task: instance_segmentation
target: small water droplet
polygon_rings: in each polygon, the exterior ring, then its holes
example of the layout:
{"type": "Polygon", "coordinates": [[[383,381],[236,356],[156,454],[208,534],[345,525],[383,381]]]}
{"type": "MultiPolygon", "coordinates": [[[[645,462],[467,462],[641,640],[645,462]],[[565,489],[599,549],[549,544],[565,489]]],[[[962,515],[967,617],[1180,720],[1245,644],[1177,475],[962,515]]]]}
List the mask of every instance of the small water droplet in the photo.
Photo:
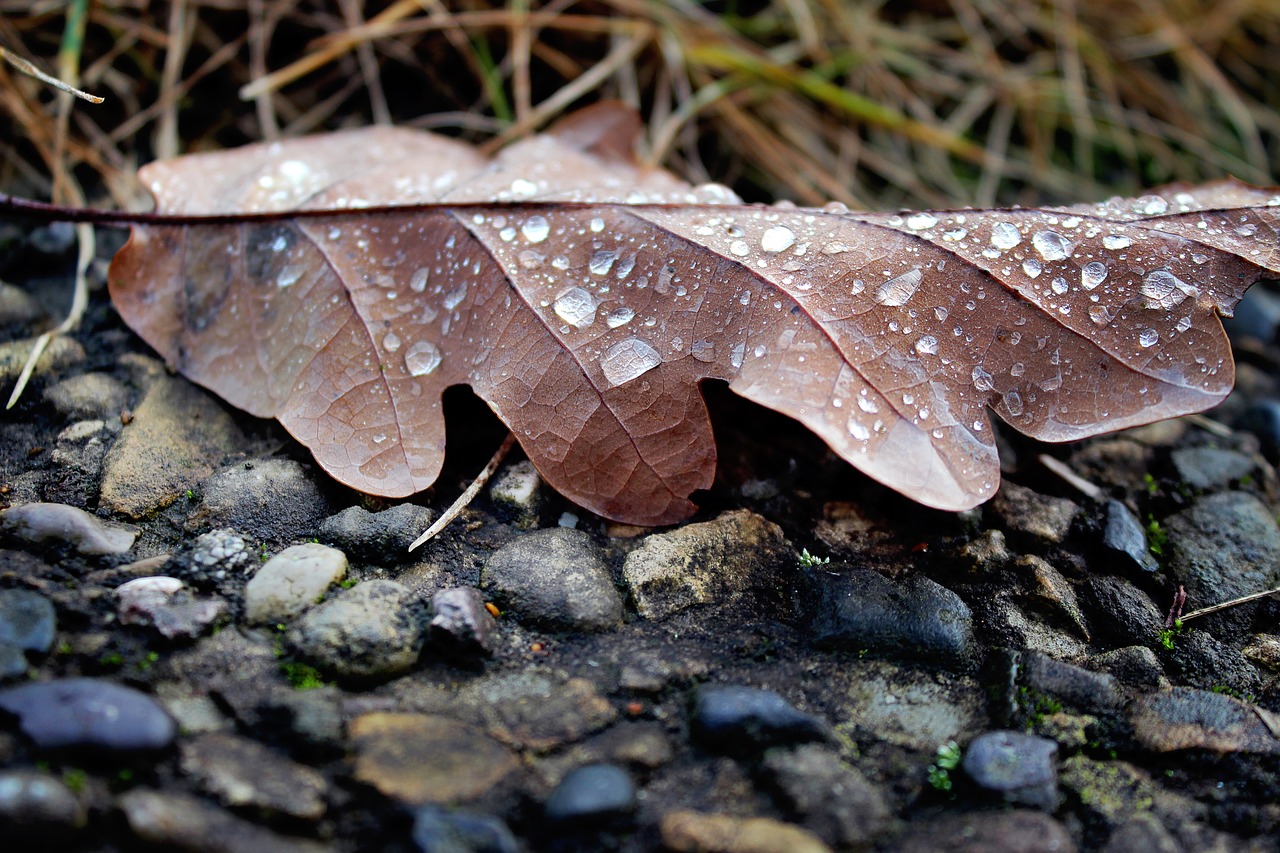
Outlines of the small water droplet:
{"type": "Polygon", "coordinates": [[[971,372],[971,377],[974,387],[979,391],[990,391],[994,386],[992,375],[980,366],[975,366],[971,372]]]}
{"type": "Polygon", "coordinates": [[[1113,315],[1110,309],[1104,305],[1094,305],[1089,308],[1087,313],[1090,319],[1095,325],[1104,326],[1110,323],[1113,319],[1113,315]]]}
{"type": "Polygon", "coordinates": [[[592,219],[589,224],[590,230],[595,233],[599,233],[604,230],[605,223],[602,218],[597,217],[592,219]]]}
{"type": "Polygon", "coordinates": [[[847,425],[848,430],[851,436],[860,441],[866,441],[870,439],[871,433],[869,429],[855,416],[849,418],[847,425]]]}
{"type": "Polygon", "coordinates": [[[745,342],[740,342],[732,348],[730,355],[730,363],[735,369],[740,368],[743,362],[745,354],[745,342]]]}
{"type": "Polygon", "coordinates": [[[1027,258],[1022,265],[1023,272],[1030,278],[1037,278],[1041,273],[1043,269],[1041,262],[1033,258],[1027,258]]]}
{"type": "Polygon", "coordinates": [[[1058,295],[1062,295],[1068,292],[1069,288],[1069,285],[1065,278],[1059,276],[1054,278],[1051,283],[1051,288],[1054,294],[1058,295]]]}
{"type": "Polygon", "coordinates": [[[715,343],[706,339],[702,339],[694,342],[691,348],[691,353],[694,358],[700,361],[709,363],[714,361],[715,357],[715,343]]]}
{"type": "Polygon", "coordinates": [[[939,322],[944,322],[949,315],[949,310],[945,307],[939,306],[934,309],[935,316],[939,322]]]}
{"type": "Polygon", "coordinates": [[[1158,343],[1159,337],[1158,333],[1155,329],[1147,328],[1142,330],[1139,336],[1139,342],[1142,347],[1148,348],[1158,343]]]}
{"type": "Polygon", "coordinates": [[[445,309],[451,311],[457,307],[465,298],[467,293],[467,284],[463,283],[444,295],[442,302],[445,309]]]}
{"type": "Polygon", "coordinates": [[[637,338],[628,338],[615,344],[605,351],[600,362],[601,369],[610,387],[615,387],[632,381],[661,364],[661,358],[658,352],[649,344],[637,338]]]}
{"type": "Polygon", "coordinates": [[[528,197],[533,195],[539,190],[536,184],[525,179],[517,179],[512,182],[510,189],[513,196],[520,197],[528,197]]]}
{"type": "Polygon", "coordinates": [[[501,240],[505,242],[511,242],[515,237],[517,233],[516,228],[508,226],[502,229],[499,234],[501,240]]]}
{"type": "Polygon", "coordinates": [[[1192,324],[1192,319],[1189,314],[1179,319],[1175,327],[1178,332],[1185,332],[1191,328],[1192,324]]]}
{"type": "Polygon", "coordinates": [[[1257,231],[1256,224],[1248,223],[1235,229],[1235,233],[1239,236],[1244,237],[1249,237],[1255,235],[1257,231]]]}
{"type": "Polygon", "coordinates": [[[1015,378],[1023,375],[1025,371],[1025,365],[1019,361],[1010,366],[1010,375],[1015,378]]]}
{"type": "Polygon", "coordinates": [[[625,307],[620,307],[609,313],[606,318],[606,324],[611,328],[617,328],[627,324],[634,318],[635,313],[632,309],[625,307]]]}
{"type": "Polygon", "coordinates": [[[432,343],[428,341],[417,341],[408,347],[404,355],[405,368],[411,376],[423,376],[431,374],[441,364],[442,356],[439,349],[432,343]]]}
{"type": "Polygon", "coordinates": [[[938,339],[932,335],[926,335],[917,340],[915,347],[916,351],[921,354],[936,354],[938,349],[938,339]]]}
{"type": "Polygon", "coordinates": [[[738,257],[743,257],[750,253],[750,248],[746,242],[742,240],[736,240],[731,243],[729,249],[732,254],[738,257]]]}
{"type": "Polygon", "coordinates": [[[398,350],[401,344],[400,338],[393,332],[388,332],[384,337],[382,342],[383,348],[389,352],[394,352],[398,350]]]}
{"type": "Polygon", "coordinates": [[[521,226],[521,232],[525,239],[532,243],[539,243],[545,240],[549,234],[549,224],[546,218],[540,215],[535,215],[528,218],[521,226]]]}
{"type": "Polygon", "coordinates": [[[591,325],[595,320],[598,303],[595,297],[586,289],[574,286],[563,291],[556,297],[553,306],[555,313],[566,322],[578,328],[582,328],[591,325]]]}
{"type": "Polygon", "coordinates": [[[1208,262],[1209,258],[1206,254],[1200,253],[1193,253],[1191,256],[1192,261],[1198,265],[1202,265],[1208,262]]]}
{"type": "Polygon", "coordinates": [[[1044,230],[1036,233],[1032,240],[1034,247],[1045,261],[1057,261],[1065,259],[1069,256],[1073,248],[1072,244],[1060,233],[1050,230],[1044,230]]]}
{"type": "Polygon", "coordinates": [[[1021,395],[1015,390],[1010,390],[1003,395],[1003,402],[1009,414],[1015,417],[1020,416],[1024,410],[1024,405],[1021,395]]]}
{"type": "Polygon", "coordinates": [[[938,221],[935,215],[925,212],[919,212],[907,218],[906,223],[907,227],[914,230],[925,230],[933,227],[938,221]]]}
{"type": "Polygon", "coordinates": [[[1124,235],[1114,234],[1104,236],[1103,243],[1104,247],[1110,250],[1119,250],[1127,248],[1132,244],[1130,238],[1124,235]]]}
{"type": "Polygon", "coordinates": [[[1081,275],[1081,283],[1083,288],[1087,290],[1092,290],[1105,281],[1108,275],[1108,269],[1104,263],[1094,261],[1087,264],[1082,268],[1081,275]]]}
{"type": "Polygon", "coordinates": [[[875,295],[875,300],[878,304],[890,307],[904,306],[912,297],[922,282],[923,274],[921,269],[914,269],[893,278],[879,286],[875,295]]]}
{"type": "Polygon", "coordinates": [[[858,405],[861,410],[869,414],[873,414],[878,412],[879,408],[877,403],[864,395],[858,398],[858,405]]]}
{"type": "Polygon", "coordinates": [[[769,228],[762,234],[760,243],[762,251],[769,253],[775,253],[784,251],[794,245],[796,238],[794,232],[789,228],[780,225],[769,228]]]}
{"type": "Polygon", "coordinates": [[[947,242],[957,242],[965,239],[969,232],[963,228],[954,228],[947,231],[943,234],[943,240],[947,242]]]}
{"type": "Polygon", "coordinates": [[[1016,226],[1008,222],[998,222],[993,225],[990,243],[999,249],[1005,250],[1012,249],[1022,241],[1022,234],[1016,226]]]}
{"type": "Polygon", "coordinates": [[[409,286],[412,291],[420,293],[424,291],[429,280],[430,272],[428,268],[418,268],[411,276],[409,282],[409,286]]]}

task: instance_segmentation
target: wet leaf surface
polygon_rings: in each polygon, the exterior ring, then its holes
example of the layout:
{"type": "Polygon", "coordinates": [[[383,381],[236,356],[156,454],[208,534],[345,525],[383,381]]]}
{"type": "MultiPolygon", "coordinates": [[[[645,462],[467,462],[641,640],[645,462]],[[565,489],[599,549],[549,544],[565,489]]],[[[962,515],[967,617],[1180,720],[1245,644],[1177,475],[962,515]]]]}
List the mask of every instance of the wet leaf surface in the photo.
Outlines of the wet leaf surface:
{"type": "Polygon", "coordinates": [[[1036,439],[1063,441],[1206,409],[1227,396],[1235,371],[1221,322],[1255,280],[1279,269],[1277,192],[1228,181],[1075,208],[874,213],[745,205],[721,185],[689,186],[630,157],[638,119],[608,103],[583,111],[489,160],[460,143],[416,131],[373,128],[186,157],[144,168],[161,213],[188,217],[137,225],[109,273],[113,298],[124,319],[184,374],[254,415],[278,418],[336,479],[365,492],[399,498],[434,483],[444,457],[443,391],[468,384],[511,429],[548,483],[600,515],[639,524],[669,524],[693,513],[689,494],[712,484],[716,451],[698,382],[722,379],[737,394],[800,420],[856,468],[925,505],[966,509],[993,495],[1000,471],[988,409],[1036,439]]]}

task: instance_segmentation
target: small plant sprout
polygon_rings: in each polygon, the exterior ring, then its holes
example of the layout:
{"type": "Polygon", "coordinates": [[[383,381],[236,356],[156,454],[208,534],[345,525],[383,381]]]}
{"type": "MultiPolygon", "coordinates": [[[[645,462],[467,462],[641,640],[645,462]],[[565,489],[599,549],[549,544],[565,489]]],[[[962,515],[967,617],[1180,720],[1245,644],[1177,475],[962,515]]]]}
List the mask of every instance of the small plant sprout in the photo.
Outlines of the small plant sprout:
{"type": "Polygon", "coordinates": [[[963,752],[954,739],[938,746],[935,757],[935,762],[928,767],[928,781],[933,788],[941,792],[950,792],[953,787],[953,781],[949,773],[959,766],[963,752]]]}
{"type": "Polygon", "coordinates": [[[828,564],[830,561],[830,557],[818,557],[813,555],[804,547],[800,554],[798,562],[800,567],[807,568],[828,564]]]}

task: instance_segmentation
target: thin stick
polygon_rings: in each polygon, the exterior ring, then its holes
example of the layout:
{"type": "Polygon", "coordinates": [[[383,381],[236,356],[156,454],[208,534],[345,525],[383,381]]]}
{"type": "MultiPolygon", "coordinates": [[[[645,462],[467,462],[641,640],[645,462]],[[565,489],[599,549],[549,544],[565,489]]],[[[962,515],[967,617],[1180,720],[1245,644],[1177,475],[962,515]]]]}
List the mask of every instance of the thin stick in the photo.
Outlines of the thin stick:
{"type": "Polygon", "coordinates": [[[1181,621],[1185,623],[1191,619],[1207,615],[1273,595],[1280,593],[1280,587],[1240,597],[1235,599],[1196,610],[1181,617],[1181,621]]]}
{"type": "Polygon", "coordinates": [[[0,46],[0,59],[8,63],[21,72],[33,77],[61,91],[66,92],[90,103],[99,104],[104,103],[104,98],[86,92],[76,88],[42,71],[29,61],[10,52],[0,46]]]}
{"type": "Polygon", "coordinates": [[[1067,465],[1059,460],[1046,454],[1040,454],[1037,459],[1045,468],[1091,499],[1099,502],[1105,498],[1105,492],[1099,487],[1079,475],[1067,465]]]}
{"type": "Polygon", "coordinates": [[[515,436],[510,431],[486,466],[469,486],[441,516],[416,540],[408,547],[407,551],[412,551],[436,536],[466,508],[493,475],[515,442],[515,436]]]}

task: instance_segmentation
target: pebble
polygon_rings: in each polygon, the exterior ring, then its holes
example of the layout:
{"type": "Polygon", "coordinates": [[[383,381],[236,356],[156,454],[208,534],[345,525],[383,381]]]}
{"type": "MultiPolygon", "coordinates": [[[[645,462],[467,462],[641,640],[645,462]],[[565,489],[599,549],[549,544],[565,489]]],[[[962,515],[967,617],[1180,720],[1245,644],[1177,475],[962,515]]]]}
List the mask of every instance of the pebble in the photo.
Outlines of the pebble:
{"type": "Polygon", "coordinates": [[[1030,652],[1023,655],[1021,667],[1023,684],[1031,691],[1060,700],[1063,704],[1087,713],[1104,714],[1118,710],[1126,702],[1123,690],[1113,676],[1103,673],[1096,673],[1075,665],[1054,659],[1037,652],[1030,652]]]}
{"type": "Polygon", "coordinates": [[[323,520],[319,527],[319,538],[336,546],[359,560],[392,565],[408,560],[412,556],[407,548],[431,525],[434,516],[430,509],[411,503],[401,503],[374,514],[359,506],[353,506],[323,520]]]}
{"type": "Polygon", "coordinates": [[[1103,533],[1103,546],[1120,558],[1120,564],[1127,568],[1134,568],[1143,573],[1149,574],[1158,571],[1159,563],[1150,552],[1145,530],[1139,520],[1127,506],[1120,501],[1112,499],[1107,501],[1103,533]]]}
{"type": "Polygon", "coordinates": [[[336,678],[354,680],[381,680],[404,673],[415,665],[426,638],[426,623],[423,604],[412,591],[400,584],[390,580],[371,580],[357,585],[305,613],[286,633],[286,643],[305,659],[336,678]]]}
{"type": "Polygon", "coordinates": [[[433,638],[441,640],[465,652],[489,653],[493,646],[493,635],[497,628],[497,622],[486,608],[483,597],[478,590],[470,587],[454,587],[440,590],[433,595],[432,602],[433,616],[430,623],[433,638]]]}
{"type": "Polygon", "coordinates": [[[738,817],[721,814],[709,814],[686,810],[676,810],[663,815],[660,825],[661,840],[667,849],[676,853],[831,853],[831,849],[818,837],[805,829],[769,818],[757,817],[738,817]]]}
{"type": "Polygon", "coordinates": [[[1197,491],[1215,491],[1225,489],[1256,471],[1256,465],[1251,457],[1235,451],[1209,447],[1175,449],[1171,455],[1171,460],[1177,476],[1182,483],[1197,491]]]}
{"type": "Polygon", "coordinates": [[[1169,684],[1159,660],[1150,647],[1135,645],[1112,650],[1095,655],[1087,659],[1086,666],[1091,669],[1110,674],[1126,685],[1142,690],[1149,691],[1168,689],[1169,684]]]}
{"type": "Polygon", "coordinates": [[[158,750],[167,747],[176,736],[176,725],[166,711],[151,697],[134,689],[107,681],[87,678],[71,678],[49,682],[34,682],[0,690],[0,708],[18,717],[21,729],[41,749],[80,747],[126,752],[134,750],[158,750]]]}
{"type": "Polygon", "coordinates": [[[876,656],[908,661],[924,659],[952,668],[964,668],[975,652],[971,609],[954,592],[919,574],[911,574],[901,580],[892,580],[877,572],[863,569],[852,569],[838,575],[825,571],[813,571],[806,574],[807,599],[805,603],[811,635],[817,645],[861,652],[867,650],[876,656]]]}
{"type": "Polygon", "coordinates": [[[1077,846],[1063,824],[1039,811],[1013,810],[1001,812],[974,812],[958,814],[946,814],[914,824],[904,836],[897,840],[894,849],[898,853],[1075,853],[1077,846]]]}
{"type": "Polygon", "coordinates": [[[225,600],[216,598],[198,599],[191,595],[180,579],[164,576],[155,576],[134,579],[116,588],[117,614],[121,623],[149,626],[165,637],[171,639],[199,637],[228,610],[225,600]]]}
{"type": "Polygon", "coordinates": [[[891,814],[882,794],[856,769],[845,763],[834,749],[815,744],[807,744],[790,749],[774,749],[767,752],[761,766],[766,782],[780,793],[785,804],[801,821],[805,827],[837,849],[864,849],[888,829],[891,814]]]}
{"type": "Polygon", "coordinates": [[[486,562],[481,574],[481,586],[491,590],[500,603],[531,624],[553,630],[601,631],[614,629],[622,624],[622,601],[599,551],[587,533],[565,528],[551,528],[522,535],[493,553],[486,562]]]}
{"type": "Polygon", "coordinates": [[[138,535],[138,530],[126,526],[107,523],[77,507],[55,503],[29,503],[0,511],[0,534],[27,546],[45,546],[62,544],[85,556],[96,556],[120,554],[129,551],[138,535]]]}
{"type": "Polygon", "coordinates": [[[493,816],[457,809],[445,809],[432,804],[415,809],[412,838],[421,853],[520,853],[522,848],[503,821],[493,816]]]}
{"type": "Polygon", "coordinates": [[[348,567],[347,557],[341,550],[315,543],[306,543],[285,548],[262,565],[247,583],[244,590],[244,608],[246,621],[257,624],[286,622],[316,604],[331,586],[344,578],[348,567]]]}
{"type": "Polygon", "coordinates": [[[1050,544],[1060,544],[1065,540],[1073,522],[1080,511],[1079,506],[1067,499],[1043,495],[1006,480],[1001,484],[999,492],[990,505],[1004,530],[1050,544]]]}
{"type": "Polygon", "coordinates": [[[1234,636],[1222,641],[1201,628],[1199,619],[1195,629],[1174,636],[1172,650],[1159,649],[1172,680],[1204,689],[1229,687],[1243,695],[1257,693],[1261,688],[1262,680],[1257,669],[1241,651],[1234,636]]]}
{"type": "Polygon", "coordinates": [[[986,727],[987,688],[970,678],[943,672],[880,661],[866,661],[861,663],[849,682],[846,695],[831,697],[839,703],[832,715],[840,732],[856,731],[859,741],[884,742],[931,755],[939,744],[954,740],[964,743],[986,727]]]}
{"type": "Polygon", "coordinates": [[[964,750],[962,769],[974,783],[981,788],[999,795],[1007,802],[1032,806],[1051,813],[1057,809],[1059,802],[1056,764],[1058,744],[1052,740],[1017,731],[993,731],[984,733],[973,739],[964,750]]]}
{"type": "Polygon", "coordinates": [[[527,529],[536,526],[541,502],[541,478],[533,464],[528,460],[521,460],[503,469],[489,487],[489,498],[499,512],[505,511],[513,515],[518,527],[527,529]]]}
{"type": "Polygon", "coordinates": [[[197,536],[187,549],[180,553],[174,563],[174,570],[191,582],[201,587],[220,586],[257,563],[256,556],[243,537],[230,528],[221,528],[197,536]]]}
{"type": "Polygon", "coordinates": [[[247,807],[309,821],[316,821],[325,814],[327,782],[318,771],[295,762],[252,740],[228,733],[210,733],[183,740],[180,746],[182,771],[201,788],[217,797],[224,806],[247,807]]]}
{"type": "Polygon", "coordinates": [[[28,665],[24,652],[16,646],[5,643],[0,643],[0,682],[15,680],[27,674],[28,665]]]}
{"type": "Polygon", "coordinates": [[[1274,672],[1280,672],[1280,635],[1263,633],[1259,633],[1252,636],[1242,650],[1242,654],[1251,661],[1261,665],[1274,672]]]}
{"type": "Polygon", "coordinates": [[[1127,820],[1112,832],[1103,848],[1101,853],[1182,853],[1185,849],[1153,814],[1143,812],[1135,815],[1127,820]]]}
{"type": "Polygon", "coordinates": [[[775,692],[763,689],[737,686],[702,686],[697,691],[691,718],[691,733],[700,743],[717,751],[732,754],[759,751],[775,745],[823,740],[828,737],[828,728],[823,720],[800,711],[775,692]]]}
{"type": "Polygon", "coordinates": [[[544,809],[547,820],[557,824],[581,826],[616,821],[634,812],[637,806],[636,788],[628,773],[622,768],[612,764],[595,764],[574,769],[564,776],[548,797],[544,809]]]}
{"type": "Polygon", "coordinates": [[[1085,579],[1080,593],[1098,639],[1124,645],[1149,645],[1155,643],[1166,617],[1147,594],[1129,581],[1111,575],[1091,575],[1085,579]]]}
{"type": "Polygon", "coordinates": [[[65,379],[49,387],[44,393],[44,399],[64,418],[71,420],[95,419],[105,421],[114,421],[118,426],[120,414],[128,402],[128,392],[123,383],[108,374],[89,372],[65,379]]]}
{"type": "Polygon", "coordinates": [[[62,781],[48,773],[30,770],[12,769],[0,771],[0,824],[6,833],[39,835],[79,828],[86,822],[86,809],[75,795],[62,781]]]}
{"type": "Polygon", "coordinates": [[[330,847],[319,842],[281,835],[242,819],[221,808],[189,795],[138,788],[129,791],[118,798],[117,803],[134,835],[144,843],[196,853],[240,853],[247,850],[256,853],[329,853],[330,847]]]}
{"type": "Polygon", "coordinates": [[[464,695],[472,705],[479,708],[490,734],[514,748],[539,752],[545,752],[578,740],[613,723],[620,714],[615,705],[604,696],[593,682],[583,678],[563,678],[535,672],[514,672],[494,675],[474,682],[464,695]]]}
{"type": "Polygon", "coordinates": [[[329,507],[315,480],[302,465],[292,459],[266,458],[227,466],[208,477],[201,486],[201,503],[189,516],[186,526],[189,531],[218,527],[231,527],[244,534],[267,541],[280,542],[312,535],[329,512],[329,507]]]}
{"type": "Polygon", "coordinates": [[[208,394],[183,379],[167,376],[159,371],[152,375],[149,386],[134,411],[132,420],[123,429],[104,459],[100,492],[100,509],[140,520],[177,501],[207,478],[226,455],[243,445],[243,437],[230,414],[208,394]]]}
{"type": "Polygon", "coordinates": [[[1263,453],[1273,465],[1280,461],[1280,402],[1272,399],[1263,399],[1255,402],[1241,414],[1236,423],[1237,428],[1252,433],[1259,439],[1263,453]]]}
{"type": "Polygon", "coordinates": [[[669,532],[649,535],[624,559],[623,578],[640,614],[647,619],[662,619],[695,605],[716,603],[734,606],[759,590],[773,591],[783,569],[794,565],[794,557],[779,526],[746,509],[724,513],[713,521],[685,525],[669,532]]]}
{"type": "Polygon", "coordinates": [[[0,644],[10,645],[27,652],[47,653],[52,647],[56,631],[56,611],[50,599],[33,591],[22,589],[0,589],[0,644]]]}
{"type": "MultiPolygon", "coordinates": [[[[6,327],[13,327],[12,332],[27,331],[39,321],[47,316],[40,302],[25,290],[9,283],[0,280],[0,329],[10,332],[6,327]]],[[[0,234],[0,243],[9,243],[8,234],[0,234]]],[[[6,338],[11,336],[6,334],[6,338]]]]}
{"type": "Polygon", "coordinates": [[[1078,602],[1074,587],[1052,564],[1040,557],[1033,555],[1019,557],[1015,564],[1017,570],[1027,572],[1034,583],[1030,584],[1033,598],[1045,605],[1074,629],[1076,633],[1086,641],[1091,638],[1089,627],[1078,602]]]}
{"type": "MultiPolygon", "coordinates": [[[[1280,585],[1280,529],[1271,511],[1255,497],[1246,493],[1225,492],[1200,498],[1189,508],[1168,518],[1165,523],[1170,554],[1167,564],[1169,573],[1186,587],[1189,608],[1203,607],[1280,585]]],[[[1258,604],[1240,606],[1205,618],[1198,626],[1213,632],[1243,633],[1258,604]]]]}
{"type": "Polygon", "coordinates": [[[1199,749],[1219,753],[1243,752],[1270,755],[1280,754],[1280,741],[1259,718],[1248,705],[1228,695],[1186,687],[1174,687],[1168,691],[1143,695],[1136,700],[1130,710],[1130,718],[1136,740],[1145,748],[1158,753],[1190,749],[1199,749]]]}
{"type": "Polygon", "coordinates": [[[349,731],[355,762],[354,774],[357,779],[373,786],[385,795],[410,804],[473,802],[517,771],[520,762],[514,753],[476,728],[449,718],[424,714],[375,712],[361,715],[350,722],[349,731]]]}

